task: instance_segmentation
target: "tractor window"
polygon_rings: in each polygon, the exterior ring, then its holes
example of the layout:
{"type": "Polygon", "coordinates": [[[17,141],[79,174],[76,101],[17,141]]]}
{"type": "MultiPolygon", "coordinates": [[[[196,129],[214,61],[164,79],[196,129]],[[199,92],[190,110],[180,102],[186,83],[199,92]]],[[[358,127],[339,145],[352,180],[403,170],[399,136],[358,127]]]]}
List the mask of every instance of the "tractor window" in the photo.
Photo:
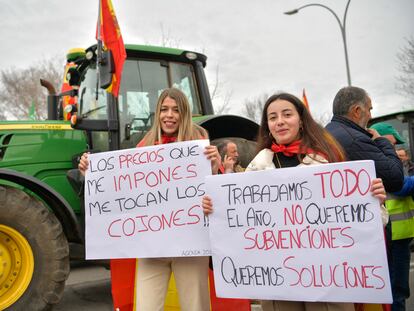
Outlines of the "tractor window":
{"type": "Polygon", "coordinates": [[[120,91],[118,100],[119,102],[120,128],[121,148],[132,148],[139,142],[151,126],[153,117],[159,94],[169,86],[168,79],[168,67],[159,61],[137,60],[127,60],[124,65],[120,91]]]}
{"type": "MultiPolygon", "coordinates": [[[[84,118],[95,120],[104,120],[108,119],[107,114],[107,92],[99,87],[98,90],[98,102],[96,99],[96,71],[93,63],[87,71],[80,86],[79,95],[80,110],[79,115],[84,118]]],[[[94,131],[91,132],[92,142],[92,146],[95,151],[105,151],[109,150],[109,140],[107,132],[98,132],[94,131]]]]}
{"type": "MultiPolygon", "coordinates": [[[[118,104],[121,148],[130,148],[135,147],[152,125],[156,106],[158,98],[162,91],[169,87],[175,87],[181,89],[187,96],[193,115],[200,115],[201,107],[194,73],[190,64],[153,60],[131,59],[127,59],[124,64],[123,72],[118,100],[118,104]]],[[[98,120],[107,119],[107,92],[102,89],[98,89],[99,100],[96,102],[96,71],[92,63],[83,80],[79,91],[80,115],[85,118],[98,120]]],[[[107,142],[107,137],[101,136],[108,134],[103,132],[92,132],[93,142],[94,147],[99,145],[99,149],[106,150],[107,142]]]]}
{"type": "Polygon", "coordinates": [[[98,100],[96,100],[96,71],[94,68],[90,68],[87,72],[79,89],[80,115],[85,118],[97,120],[102,119],[107,119],[107,98],[106,91],[98,87],[98,100]]]}
{"type": "Polygon", "coordinates": [[[195,79],[190,66],[191,65],[161,61],[128,59],[124,64],[123,73],[118,101],[119,102],[120,130],[121,148],[132,148],[139,142],[152,125],[153,119],[158,98],[162,91],[169,87],[176,87],[182,90],[188,97],[193,114],[199,114],[200,108],[198,93],[195,88],[195,79]]]}
{"type": "Polygon", "coordinates": [[[192,71],[192,67],[190,65],[175,63],[171,63],[171,70],[172,82],[173,86],[182,90],[188,98],[189,102],[193,115],[200,114],[200,104],[198,95],[197,90],[194,84],[195,82],[194,75],[192,71]]]}

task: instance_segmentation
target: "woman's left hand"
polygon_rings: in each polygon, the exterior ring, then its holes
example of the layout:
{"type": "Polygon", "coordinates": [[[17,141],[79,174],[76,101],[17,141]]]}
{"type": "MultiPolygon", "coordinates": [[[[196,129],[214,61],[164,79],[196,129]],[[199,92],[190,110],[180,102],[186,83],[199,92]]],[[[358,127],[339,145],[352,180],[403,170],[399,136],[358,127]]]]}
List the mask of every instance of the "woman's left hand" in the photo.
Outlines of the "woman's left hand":
{"type": "Polygon", "coordinates": [[[208,146],[206,146],[205,149],[204,153],[206,156],[211,162],[212,171],[213,175],[217,174],[219,167],[221,164],[221,159],[220,155],[216,146],[210,145],[208,146]]]}
{"type": "Polygon", "coordinates": [[[381,178],[376,178],[372,180],[371,187],[371,191],[372,195],[379,199],[380,203],[380,204],[384,204],[386,197],[386,192],[381,178]]]}
{"type": "Polygon", "coordinates": [[[213,212],[213,205],[211,199],[211,198],[206,195],[202,199],[202,206],[204,214],[205,215],[207,216],[213,212]]]}

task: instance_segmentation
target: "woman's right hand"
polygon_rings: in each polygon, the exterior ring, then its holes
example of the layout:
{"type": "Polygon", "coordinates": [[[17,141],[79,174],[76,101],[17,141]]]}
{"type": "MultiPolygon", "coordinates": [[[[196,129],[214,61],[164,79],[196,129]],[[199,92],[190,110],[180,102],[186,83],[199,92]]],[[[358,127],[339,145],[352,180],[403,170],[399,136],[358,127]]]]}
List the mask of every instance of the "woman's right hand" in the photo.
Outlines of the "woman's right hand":
{"type": "Polygon", "coordinates": [[[78,165],[78,169],[79,169],[82,176],[85,176],[85,173],[89,166],[89,162],[88,158],[89,152],[85,152],[81,157],[78,165]]]}
{"type": "Polygon", "coordinates": [[[204,196],[202,200],[202,205],[203,211],[206,216],[212,213],[213,211],[213,205],[210,197],[206,196],[204,196]]]}

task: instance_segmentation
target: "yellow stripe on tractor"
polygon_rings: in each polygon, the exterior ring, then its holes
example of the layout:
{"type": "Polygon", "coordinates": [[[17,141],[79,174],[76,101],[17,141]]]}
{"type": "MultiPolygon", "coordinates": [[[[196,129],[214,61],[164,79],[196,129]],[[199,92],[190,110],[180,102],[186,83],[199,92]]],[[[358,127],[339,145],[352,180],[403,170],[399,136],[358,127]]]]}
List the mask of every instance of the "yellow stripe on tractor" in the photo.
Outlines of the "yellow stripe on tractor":
{"type": "Polygon", "coordinates": [[[72,128],[70,124],[0,124],[0,130],[28,130],[26,129],[35,130],[72,130],[72,128]]]}

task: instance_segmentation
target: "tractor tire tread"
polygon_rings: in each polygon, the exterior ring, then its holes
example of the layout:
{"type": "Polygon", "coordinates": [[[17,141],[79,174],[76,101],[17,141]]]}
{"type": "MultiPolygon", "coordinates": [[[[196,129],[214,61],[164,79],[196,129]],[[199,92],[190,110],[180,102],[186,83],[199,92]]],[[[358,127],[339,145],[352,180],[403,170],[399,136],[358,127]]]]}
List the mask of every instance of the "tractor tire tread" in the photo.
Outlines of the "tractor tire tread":
{"type": "Polygon", "coordinates": [[[26,310],[29,304],[33,310],[48,310],[55,304],[59,302],[63,294],[65,283],[70,271],[69,258],[69,247],[61,225],[55,216],[41,201],[19,189],[6,186],[0,186],[0,223],[4,223],[18,231],[28,240],[34,254],[35,267],[32,279],[26,291],[17,302],[5,310],[26,310]]]}

